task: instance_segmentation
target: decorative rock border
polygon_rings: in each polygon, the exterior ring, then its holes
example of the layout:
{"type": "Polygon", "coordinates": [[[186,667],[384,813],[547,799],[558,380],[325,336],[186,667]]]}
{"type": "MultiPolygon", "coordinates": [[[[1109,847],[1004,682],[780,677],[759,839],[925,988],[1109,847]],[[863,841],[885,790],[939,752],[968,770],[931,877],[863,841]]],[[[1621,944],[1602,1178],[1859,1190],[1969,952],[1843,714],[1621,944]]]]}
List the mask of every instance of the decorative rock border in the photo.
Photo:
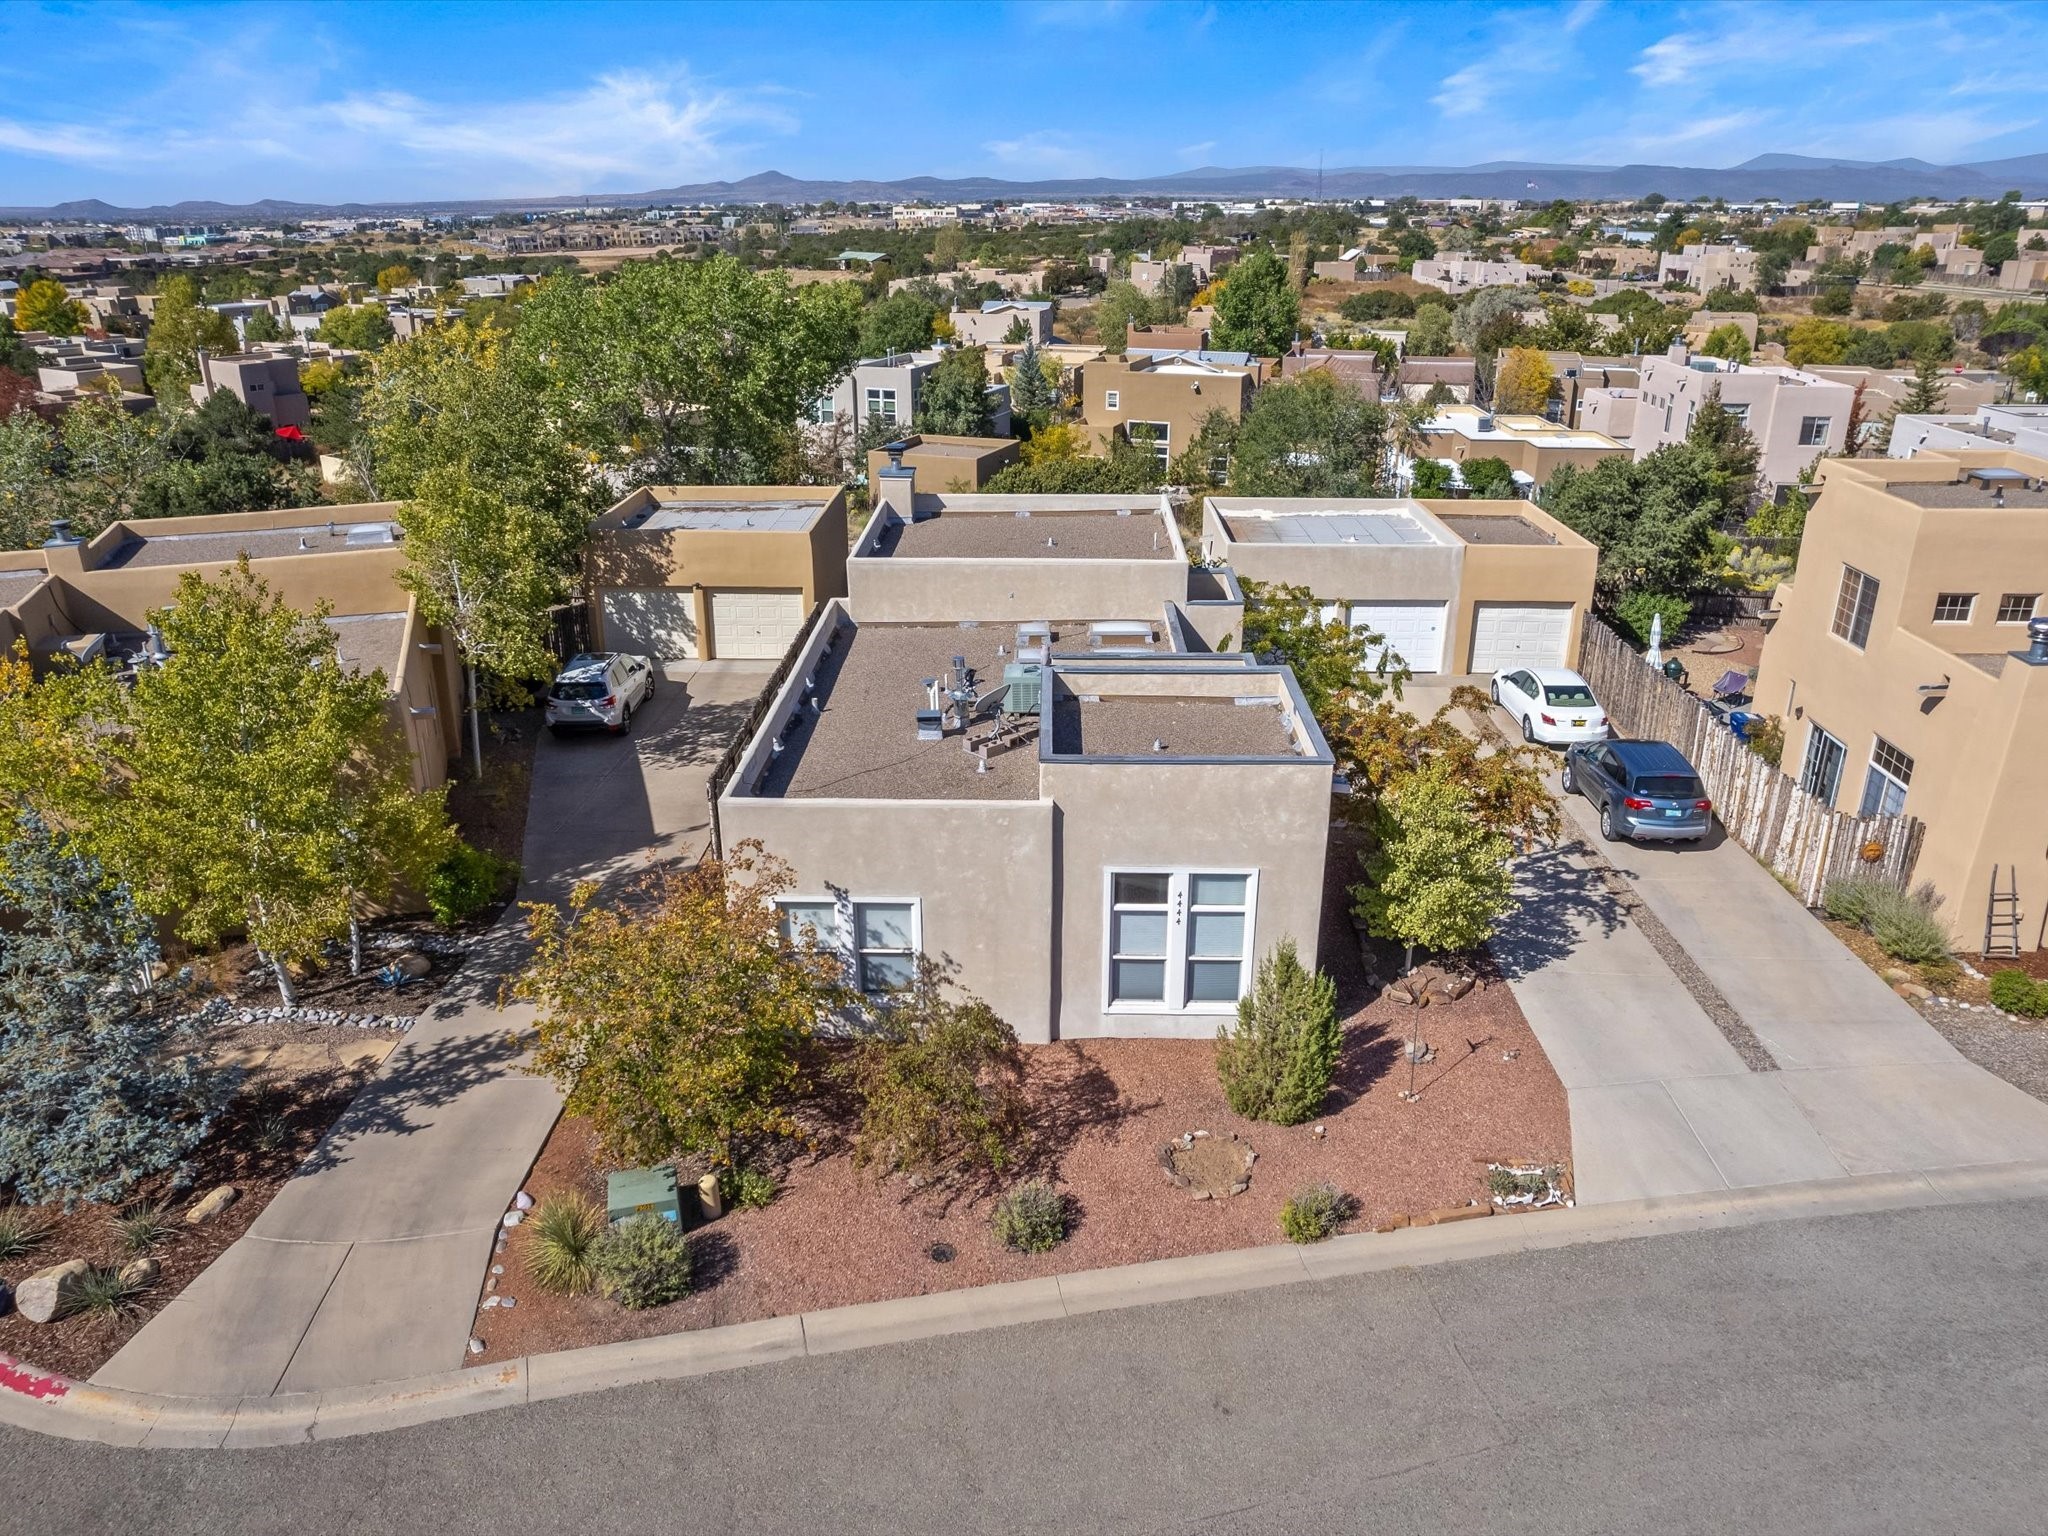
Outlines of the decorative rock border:
{"type": "Polygon", "coordinates": [[[362,1013],[340,1010],[299,1007],[272,1006],[264,1008],[244,1008],[233,1011],[232,1022],[243,1025],[277,1022],[307,1023],[364,1029],[386,1028],[404,1032],[413,1029],[418,1016],[362,1013]]]}

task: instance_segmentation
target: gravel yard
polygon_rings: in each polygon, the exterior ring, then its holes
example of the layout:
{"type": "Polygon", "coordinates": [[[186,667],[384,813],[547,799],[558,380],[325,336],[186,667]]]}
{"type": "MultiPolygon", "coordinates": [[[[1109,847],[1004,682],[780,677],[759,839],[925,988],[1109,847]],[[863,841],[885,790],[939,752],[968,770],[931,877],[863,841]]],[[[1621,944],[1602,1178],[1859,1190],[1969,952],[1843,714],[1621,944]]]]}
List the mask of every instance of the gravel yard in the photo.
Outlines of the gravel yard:
{"type": "MultiPolygon", "coordinates": [[[[630,1313],[596,1297],[549,1298],[524,1275],[525,1229],[509,1234],[496,1291],[517,1304],[480,1311],[477,1329],[489,1360],[905,1295],[1280,1241],[1278,1210],[1303,1185],[1329,1180],[1358,1200],[1354,1228],[1484,1197],[1487,1160],[1567,1161],[1571,1144],[1564,1093],[1506,985],[1486,975],[1466,998],[1416,1011],[1372,995],[1340,894],[1356,868],[1348,850],[1333,849],[1321,960],[1337,980],[1347,1033],[1336,1085],[1323,1118],[1293,1129],[1247,1122],[1229,1111],[1217,1081],[1210,1041],[1101,1040],[1028,1047],[1037,1166],[1069,1195],[1076,1217],[1069,1239],[1047,1256],[1006,1251],[989,1232],[990,1201],[878,1184],[853,1169],[839,1116],[814,1115],[817,1144],[791,1158],[776,1201],[764,1210],[733,1212],[694,1233],[699,1290],[671,1306],[630,1313]],[[1198,1201],[1169,1184],[1156,1156],[1162,1143],[1194,1129],[1243,1136],[1259,1154],[1247,1192],[1229,1199],[1198,1201]],[[1403,1101],[1410,1070],[1401,1057],[1406,1028],[1418,1020],[1437,1057],[1415,1069],[1416,1103],[1403,1101]],[[927,1256],[935,1242],[952,1246],[954,1259],[941,1265],[927,1256]]],[[[573,1188],[602,1203],[605,1182],[586,1123],[568,1118],[557,1124],[527,1185],[534,1196],[573,1188]]]]}

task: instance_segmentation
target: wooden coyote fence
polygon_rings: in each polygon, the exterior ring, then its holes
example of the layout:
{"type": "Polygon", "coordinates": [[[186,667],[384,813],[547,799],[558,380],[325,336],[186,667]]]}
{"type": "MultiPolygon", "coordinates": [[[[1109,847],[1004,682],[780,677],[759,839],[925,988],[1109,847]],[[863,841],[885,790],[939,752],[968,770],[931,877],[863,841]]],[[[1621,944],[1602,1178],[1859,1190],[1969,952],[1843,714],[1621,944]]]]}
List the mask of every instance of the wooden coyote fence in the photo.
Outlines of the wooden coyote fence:
{"type": "Polygon", "coordinates": [[[1834,810],[1749,749],[1704,702],[1663,676],[1603,623],[1586,623],[1579,668],[1603,704],[1618,736],[1666,741],[1678,748],[1699,771],[1726,832],[1790,885],[1808,906],[1817,905],[1828,881],[1852,874],[1877,875],[1902,886],[1909,882],[1925,832],[1922,822],[1911,816],[1858,816],[1834,810]]]}

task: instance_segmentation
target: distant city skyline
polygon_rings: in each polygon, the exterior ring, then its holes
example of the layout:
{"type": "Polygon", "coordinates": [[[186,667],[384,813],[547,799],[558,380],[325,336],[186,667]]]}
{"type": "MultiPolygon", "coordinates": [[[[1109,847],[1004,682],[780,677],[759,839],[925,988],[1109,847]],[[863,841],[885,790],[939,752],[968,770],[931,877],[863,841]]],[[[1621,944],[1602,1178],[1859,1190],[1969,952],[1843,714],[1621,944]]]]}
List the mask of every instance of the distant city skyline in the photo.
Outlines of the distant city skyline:
{"type": "Polygon", "coordinates": [[[310,202],[587,195],[742,177],[772,168],[803,178],[1141,176],[1215,165],[1459,165],[1501,160],[1729,166],[1763,152],[1956,163],[2048,149],[2037,71],[2025,62],[2048,52],[2048,6],[1853,7],[1796,0],[1683,8],[1621,3],[1296,5],[1076,0],[976,6],[917,3],[660,6],[592,4],[10,4],[0,14],[0,203],[32,206],[93,197],[125,205],[272,197],[310,202]]]}

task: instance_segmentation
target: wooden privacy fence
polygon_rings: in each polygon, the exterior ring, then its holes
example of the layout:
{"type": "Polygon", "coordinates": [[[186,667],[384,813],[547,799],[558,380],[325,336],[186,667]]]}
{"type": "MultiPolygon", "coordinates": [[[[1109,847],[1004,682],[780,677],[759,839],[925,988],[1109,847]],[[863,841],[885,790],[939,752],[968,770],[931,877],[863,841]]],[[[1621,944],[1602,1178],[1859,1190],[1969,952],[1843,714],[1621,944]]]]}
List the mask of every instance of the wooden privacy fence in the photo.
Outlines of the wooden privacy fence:
{"type": "Polygon", "coordinates": [[[1817,905],[1828,881],[1852,874],[1877,875],[1902,886],[1910,880],[1925,830],[1918,818],[1899,815],[1857,816],[1833,809],[1748,748],[1704,702],[1663,676],[1602,622],[1585,624],[1579,668],[1606,709],[1618,737],[1662,740],[1676,746],[1698,770],[1726,832],[1792,887],[1807,906],[1817,905]]]}

